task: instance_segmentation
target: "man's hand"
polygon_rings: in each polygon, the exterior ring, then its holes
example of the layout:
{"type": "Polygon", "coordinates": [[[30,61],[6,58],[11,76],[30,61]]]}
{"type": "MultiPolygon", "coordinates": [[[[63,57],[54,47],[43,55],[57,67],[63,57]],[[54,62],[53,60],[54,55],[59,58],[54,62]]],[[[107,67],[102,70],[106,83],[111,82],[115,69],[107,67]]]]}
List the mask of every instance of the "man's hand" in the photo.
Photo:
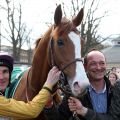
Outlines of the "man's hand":
{"type": "Polygon", "coordinates": [[[71,97],[68,99],[68,103],[70,111],[75,112],[80,115],[85,116],[85,115],[87,112],[87,108],[84,107],[79,100],[73,97],[71,97]]]}

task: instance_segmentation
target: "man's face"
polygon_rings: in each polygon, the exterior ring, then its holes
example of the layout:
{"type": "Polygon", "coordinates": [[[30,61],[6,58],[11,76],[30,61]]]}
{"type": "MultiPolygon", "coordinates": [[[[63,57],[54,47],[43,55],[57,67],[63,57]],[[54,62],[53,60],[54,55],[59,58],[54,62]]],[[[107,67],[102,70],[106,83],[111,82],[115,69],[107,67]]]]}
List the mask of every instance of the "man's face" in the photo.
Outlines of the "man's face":
{"type": "Polygon", "coordinates": [[[85,67],[86,69],[86,71],[90,80],[99,80],[103,79],[106,71],[106,61],[104,56],[101,52],[97,51],[92,51],[94,52],[90,52],[88,55],[87,59],[87,63],[85,67]]]}
{"type": "Polygon", "coordinates": [[[4,92],[7,87],[9,83],[9,78],[10,76],[8,67],[2,66],[0,66],[0,91],[3,91],[4,92]]]}

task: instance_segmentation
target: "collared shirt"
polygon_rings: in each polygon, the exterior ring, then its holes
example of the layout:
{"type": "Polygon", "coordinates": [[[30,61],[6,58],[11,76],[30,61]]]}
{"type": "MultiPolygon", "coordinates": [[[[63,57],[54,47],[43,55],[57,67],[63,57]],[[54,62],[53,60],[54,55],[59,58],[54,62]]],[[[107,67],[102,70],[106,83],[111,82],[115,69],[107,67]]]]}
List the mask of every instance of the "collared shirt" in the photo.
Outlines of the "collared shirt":
{"type": "Polygon", "coordinates": [[[88,89],[89,89],[89,93],[90,93],[91,100],[93,107],[94,111],[95,111],[99,113],[106,113],[107,111],[107,94],[106,85],[105,83],[104,89],[98,92],[93,88],[94,87],[90,85],[88,89]]]}

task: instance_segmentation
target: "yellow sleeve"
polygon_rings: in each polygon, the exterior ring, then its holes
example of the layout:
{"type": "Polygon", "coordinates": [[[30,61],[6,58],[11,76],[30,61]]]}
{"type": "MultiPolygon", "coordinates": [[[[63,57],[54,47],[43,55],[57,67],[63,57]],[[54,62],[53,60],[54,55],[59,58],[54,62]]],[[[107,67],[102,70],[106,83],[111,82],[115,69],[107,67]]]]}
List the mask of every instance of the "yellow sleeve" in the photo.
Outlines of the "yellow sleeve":
{"type": "Polygon", "coordinates": [[[33,100],[27,103],[26,103],[22,101],[18,101],[14,99],[8,99],[2,96],[0,96],[0,116],[12,117],[13,119],[13,117],[19,119],[21,119],[26,118],[24,119],[30,118],[34,118],[38,116],[43,109],[43,108],[45,105],[50,96],[50,94],[46,89],[42,89],[37,96],[34,97],[33,100]]]}

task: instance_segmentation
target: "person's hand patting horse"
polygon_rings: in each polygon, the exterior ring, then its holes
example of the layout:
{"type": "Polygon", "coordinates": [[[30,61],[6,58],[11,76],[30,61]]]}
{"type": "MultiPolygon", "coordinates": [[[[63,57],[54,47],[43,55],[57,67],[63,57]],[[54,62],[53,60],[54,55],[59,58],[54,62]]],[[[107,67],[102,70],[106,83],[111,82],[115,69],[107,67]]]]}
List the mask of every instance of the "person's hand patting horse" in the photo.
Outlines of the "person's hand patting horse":
{"type": "Polygon", "coordinates": [[[55,66],[49,71],[47,79],[45,83],[45,86],[49,86],[51,88],[58,82],[60,74],[61,74],[61,70],[60,72],[59,69],[55,66]]]}

